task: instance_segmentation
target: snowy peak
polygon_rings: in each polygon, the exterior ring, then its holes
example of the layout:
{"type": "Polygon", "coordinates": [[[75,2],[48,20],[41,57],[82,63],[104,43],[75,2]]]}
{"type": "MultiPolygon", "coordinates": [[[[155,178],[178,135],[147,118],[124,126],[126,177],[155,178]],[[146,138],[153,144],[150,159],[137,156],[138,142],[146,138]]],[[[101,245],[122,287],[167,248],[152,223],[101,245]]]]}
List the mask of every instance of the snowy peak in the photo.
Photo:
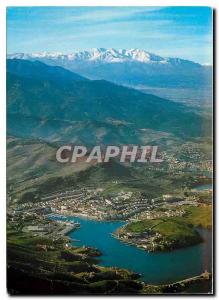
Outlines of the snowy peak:
{"type": "Polygon", "coordinates": [[[58,66],[80,75],[81,76],[91,80],[106,80],[120,85],[124,85],[134,87],[149,87],[174,88],[178,87],[183,88],[197,88],[205,86],[211,87],[212,75],[212,71],[210,67],[203,66],[197,63],[191,61],[178,58],[173,58],[163,57],[146,51],[141,49],[118,49],[92,48],[94,49],[68,53],[70,54],[57,53],[59,52],[51,53],[47,52],[26,54],[24,53],[17,53],[8,55],[8,58],[14,58],[32,61],[39,61],[51,66],[58,66]]]}
{"type": "Polygon", "coordinates": [[[90,56],[88,60],[97,61],[101,61],[110,63],[115,62],[136,61],[147,63],[147,62],[160,61],[165,61],[165,58],[160,57],[152,54],[144,50],[136,49],[127,49],[129,50],[123,49],[119,49],[117,50],[112,48],[110,49],[99,48],[101,49],[95,48],[90,51],[91,57],[90,56]]]}
{"type": "Polygon", "coordinates": [[[144,50],[138,49],[119,49],[117,50],[113,48],[109,49],[101,48],[94,48],[88,51],[86,49],[85,51],[75,52],[68,54],[63,54],[58,52],[52,53],[47,52],[26,54],[22,53],[9,54],[7,58],[28,59],[40,59],[57,60],[77,62],[104,63],[111,63],[134,62],[139,62],[149,64],[180,64],[184,62],[190,62],[177,58],[172,58],[162,57],[148,52],[144,50]]]}

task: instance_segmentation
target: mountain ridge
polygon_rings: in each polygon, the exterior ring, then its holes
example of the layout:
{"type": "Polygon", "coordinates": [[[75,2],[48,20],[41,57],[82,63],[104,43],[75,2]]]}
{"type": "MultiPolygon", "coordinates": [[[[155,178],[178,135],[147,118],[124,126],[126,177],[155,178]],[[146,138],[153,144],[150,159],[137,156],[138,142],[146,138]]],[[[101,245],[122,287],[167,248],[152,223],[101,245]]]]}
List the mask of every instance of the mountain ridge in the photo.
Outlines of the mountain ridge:
{"type": "Polygon", "coordinates": [[[212,84],[212,68],[191,61],[178,58],[170,58],[164,57],[139,49],[120,49],[118,50],[114,49],[96,48],[90,51],[82,51],[69,54],[53,53],[37,53],[29,54],[21,53],[7,55],[9,60],[14,58],[34,61],[38,60],[48,65],[62,67],[78,74],[92,80],[105,80],[124,85],[136,87],[140,86],[166,88],[201,88],[206,87],[211,88],[212,84]]]}
{"type": "MultiPolygon", "coordinates": [[[[206,125],[208,121],[200,114],[190,108],[180,104],[148,94],[144,94],[136,90],[102,80],[90,81],[91,80],[79,81],[71,80],[60,85],[55,80],[41,79],[41,72],[39,72],[39,77],[27,78],[22,76],[22,69],[20,69],[20,76],[7,72],[7,113],[12,114],[19,114],[44,119],[70,121],[89,121],[104,122],[107,120],[123,124],[131,124],[138,130],[143,128],[166,132],[182,137],[195,136],[203,135],[202,124],[206,125]]],[[[35,62],[30,62],[29,66],[31,71],[31,65],[35,62]]],[[[17,125],[20,121],[18,117],[17,125]]],[[[45,64],[44,68],[48,67],[45,64]]]]}
{"type": "Polygon", "coordinates": [[[6,64],[7,71],[16,75],[22,75],[22,77],[39,79],[55,81],[61,83],[61,82],[72,81],[83,81],[88,80],[88,79],[77,74],[73,72],[59,66],[50,66],[42,62],[38,61],[21,60],[16,58],[12,59],[7,59],[6,64]]]}
{"type": "Polygon", "coordinates": [[[176,57],[172,57],[160,56],[152,53],[145,50],[136,48],[130,49],[116,49],[112,48],[108,49],[104,48],[92,48],[91,50],[77,51],[67,54],[59,52],[45,52],[33,53],[27,54],[29,53],[16,53],[8,54],[6,58],[12,59],[16,58],[21,59],[42,59],[46,58],[51,59],[60,59],[74,61],[74,60],[89,61],[93,62],[96,61],[101,61],[107,63],[128,62],[133,61],[137,61],[143,63],[179,64],[186,63],[190,63],[202,66],[201,64],[188,60],[176,57]]]}

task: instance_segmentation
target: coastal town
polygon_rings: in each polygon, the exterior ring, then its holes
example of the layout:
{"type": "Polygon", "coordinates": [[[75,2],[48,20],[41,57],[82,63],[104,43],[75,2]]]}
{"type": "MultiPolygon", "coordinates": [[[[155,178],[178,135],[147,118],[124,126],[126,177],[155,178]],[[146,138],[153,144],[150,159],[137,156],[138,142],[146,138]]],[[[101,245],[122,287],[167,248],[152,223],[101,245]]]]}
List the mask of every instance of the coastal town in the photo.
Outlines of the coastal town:
{"type": "MultiPolygon", "coordinates": [[[[204,204],[201,202],[202,196],[210,198],[212,197],[212,188],[202,191],[194,190],[180,194],[165,194],[161,197],[157,197],[152,199],[147,199],[139,192],[126,191],[112,192],[105,195],[104,188],[90,188],[71,189],[44,195],[39,202],[16,203],[12,206],[8,208],[8,220],[14,228],[22,227],[22,231],[34,234],[36,236],[50,236],[54,238],[66,236],[70,232],[75,230],[80,227],[79,223],[72,221],[66,221],[65,218],[69,216],[79,216],[100,221],[121,220],[131,222],[137,222],[143,220],[155,220],[182,217],[187,214],[186,207],[197,207],[204,204]],[[58,220],[56,220],[55,216],[58,216],[58,220]]],[[[155,251],[162,248],[172,248],[171,241],[165,240],[161,234],[155,230],[149,230],[141,232],[126,232],[123,228],[115,233],[115,237],[125,242],[134,244],[147,251],[155,251]]]]}
{"type": "MultiPolygon", "coordinates": [[[[22,177],[17,180],[13,179],[8,181],[7,208],[7,219],[13,250],[14,242],[19,245],[19,240],[15,240],[17,235],[20,240],[24,238],[28,241],[34,239],[36,250],[52,253],[60,248],[64,251],[77,252],[77,247],[81,247],[81,251],[87,253],[85,257],[101,256],[105,251],[98,244],[97,239],[111,239],[115,242],[119,241],[120,247],[129,246],[137,251],[142,250],[145,255],[154,255],[149,252],[168,252],[192,246],[201,246],[204,241],[200,230],[205,229],[210,239],[212,224],[212,199],[213,193],[212,178],[212,161],[202,154],[198,146],[191,149],[189,144],[175,149],[171,152],[162,151],[163,164],[149,164],[139,168],[138,163],[130,168],[128,164],[121,165],[115,160],[106,164],[91,165],[88,170],[78,171],[78,175],[64,173],[58,176],[48,174],[44,177],[38,176],[22,177]],[[89,232],[89,224],[103,227],[107,224],[112,224],[113,229],[108,231],[106,235],[98,234],[94,229],[90,234],[93,241],[88,241],[82,236],[82,232],[89,232]]],[[[210,262],[201,272],[210,271],[210,262]]],[[[80,258],[84,269],[84,253],[80,258]]],[[[145,273],[142,266],[137,274],[145,273]]],[[[73,255],[68,253],[67,257],[73,255]]],[[[26,174],[24,169],[22,174],[26,174]]]]}
{"type": "MultiPolygon", "coordinates": [[[[195,190],[188,195],[177,195],[165,194],[161,197],[157,197],[152,199],[148,199],[144,197],[139,193],[128,191],[113,192],[104,197],[104,188],[96,188],[90,189],[81,188],[58,192],[42,197],[41,201],[32,203],[29,202],[16,204],[15,206],[8,209],[8,213],[15,216],[18,215],[32,215],[30,214],[41,215],[58,214],[72,216],[74,215],[87,217],[99,220],[121,220],[138,219],[142,217],[153,218],[161,216],[155,209],[161,207],[165,207],[166,209],[162,215],[169,217],[183,214],[183,209],[180,208],[184,205],[198,205],[199,195],[201,193],[195,190]]],[[[209,187],[207,192],[209,195],[212,191],[209,187]]]]}

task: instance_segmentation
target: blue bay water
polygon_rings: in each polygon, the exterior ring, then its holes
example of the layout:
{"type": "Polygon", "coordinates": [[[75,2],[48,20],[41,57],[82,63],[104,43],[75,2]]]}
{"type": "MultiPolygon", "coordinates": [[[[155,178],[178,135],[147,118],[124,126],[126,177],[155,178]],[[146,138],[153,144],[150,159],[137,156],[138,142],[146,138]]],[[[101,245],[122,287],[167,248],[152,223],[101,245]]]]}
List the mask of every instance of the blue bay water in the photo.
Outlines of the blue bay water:
{"type": "Polygon", "coordinates": [[[197,190],[203,191],[211,189],[213,189],[213,188],[212,184],[206,184],[202,185],[195,187],[195,190],[199,191],[197,190]]]}
{"type": "Polygon", "coordinates": [[[84,245],[98,248],[102,253],[100,265],[107,266],[114,266],[131,270],[142,275],[142,280],[148,283],[154,284],[169,283],[197,275],[206,270],[211,271],[211,232],[203,229],[199,232],[203,235],[205,242],[197,245],[169,252],[165,252],[149,253],[134,246],[124,244],[112,236],[112,233],[118,228],[124,224],[124,222],[116,221],[112,222],[100,221],[76,217],[69,217],[65,219],[80,222],[81,227],[73,232],[69,233],[70,238],[78,240],[73,242],[73,245],[82,246],[84,245]]]}

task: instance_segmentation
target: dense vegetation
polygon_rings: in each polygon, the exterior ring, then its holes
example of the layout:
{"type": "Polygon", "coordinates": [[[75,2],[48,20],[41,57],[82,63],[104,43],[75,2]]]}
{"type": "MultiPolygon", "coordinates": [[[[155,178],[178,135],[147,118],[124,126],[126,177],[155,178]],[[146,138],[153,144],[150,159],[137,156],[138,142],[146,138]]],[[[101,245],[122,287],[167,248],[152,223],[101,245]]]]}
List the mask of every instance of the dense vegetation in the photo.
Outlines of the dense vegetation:
{"type": "Polygon", "coordinates": [[[66,239],[56,239],[54,248],[54,241],[49,238],[41,237],[34,237],[30,235],[15,231],[10,226],[8,229],[8,248],[7,252],[8,262],[8,290],[10,294],[95,294],[132,294],[141,293],[143,285],[137,280],[138,275],[125,270],[114,268],[105,268],[97,266],[99,253],[90,248],[82,247],[77,247],[65,248],[66,239]]]}
{"type": "Polygon", "coordinates": [[[197,227],[201,227],[210,229],[212,225],[212,205],[203,205],[205,206],[192,207],[194,206],[183,207],[187,213],[180,217],[159,218],[150,220],[146,219],[135,222],[128,223],[123,229],[125,232],[142,233],[147,232],[151,234],[155,233],[159,233],[162,237],[160,250],[168,250],[187,246],[201,242],[202,238],[196,230],[197,227]]]}

